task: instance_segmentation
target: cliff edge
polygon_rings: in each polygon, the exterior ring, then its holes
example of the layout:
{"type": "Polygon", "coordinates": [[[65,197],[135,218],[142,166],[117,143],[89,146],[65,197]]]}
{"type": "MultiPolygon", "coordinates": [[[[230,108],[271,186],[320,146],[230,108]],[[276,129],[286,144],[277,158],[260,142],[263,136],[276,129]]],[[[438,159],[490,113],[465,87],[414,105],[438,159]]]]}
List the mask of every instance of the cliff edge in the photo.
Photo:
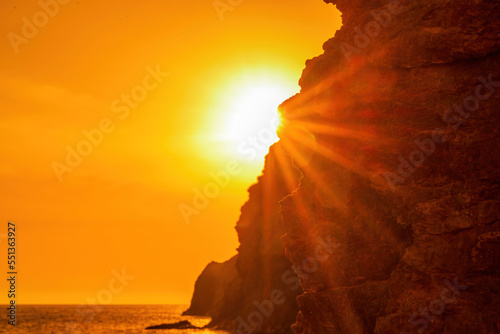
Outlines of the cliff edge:
{"type": "Polygon", "coordinates": [[[241,333],[292,333],[291,326],[295,320],[298,309],[296,298],[302,292],[298,278],[285,254],[281,241],[284,230],[281,221],[279,201],[297,188],[300,173],[292,164],[289,156],[285,154],[280,144],[274,144],[266,157],[264,170],[257,183],[248,188],[249,199],[243,206],[236,227],[240,244],[237,255],[223,264],[211,263],[204,271],[197,280],[191,306],[186,314],[213,317],[209,327],[218,328],[241,333]]]}

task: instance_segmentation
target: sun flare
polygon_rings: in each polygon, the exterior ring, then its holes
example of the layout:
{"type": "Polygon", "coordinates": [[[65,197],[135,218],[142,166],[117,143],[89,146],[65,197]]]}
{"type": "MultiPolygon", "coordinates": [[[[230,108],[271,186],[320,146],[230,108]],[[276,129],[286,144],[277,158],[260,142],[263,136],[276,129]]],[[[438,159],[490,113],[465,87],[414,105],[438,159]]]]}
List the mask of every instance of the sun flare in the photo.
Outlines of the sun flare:
{"type": "MultiPolygon", "coordinates": [[[[279,116],[277,110],[278,105],[283,101],[283,96],[287,96],[285,91],[281,86],[267,85],[245,88],[241,93],[235,96],[231,99],[229,109],[230,111],[224,125],[225,127],[225,138],[229,140],[241,141],[252,135],[258,135],[260,131],[266,133],[270,130],[276,132],[276,127],[279,122],[279,116]]],[[[275,132],[272,138],[267,140],[278,140],[275,132]]]]}
{"type": "Polygon", "coordinates": [[[249,161],[262,162],[263,157],[267,154],[269,147],[279,139],[276,132],[281,122],[277,107],[285,100],[297,92],[297,86],[279,77],[259,77],[255,78],[237,81],[232,85],[220,111],[222,115],[217,137],[237,158],[249,161]]]}

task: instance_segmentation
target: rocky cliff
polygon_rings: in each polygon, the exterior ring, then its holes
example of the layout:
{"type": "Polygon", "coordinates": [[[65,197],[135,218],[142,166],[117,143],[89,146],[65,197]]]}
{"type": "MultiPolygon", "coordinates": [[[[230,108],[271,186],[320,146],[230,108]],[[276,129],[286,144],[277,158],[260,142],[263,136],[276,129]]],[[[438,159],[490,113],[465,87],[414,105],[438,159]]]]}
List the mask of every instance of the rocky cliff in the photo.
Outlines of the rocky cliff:
{"type": "Polygon", "coordinates": [[[284,231],[281,221],[279,201],[297,188],[300,174],[279,144],[274,144],[265,160],[265,168],[257,183],[249,188],[249,198],[241,210],[241,214],[236,226],[240,244],[237,255],[223,264],[215,263],[209,264],[197,280],[191,306],[185,314],[194,315],[208,315],[212,317],[211,327],[221,328],[242,333],[292,333],[291,326],[294,322],[298,311],[296,298],[302,291],[297,277],[285,255],[281,240],[284,231]]]}
{"type": "MultiPolygon", "coordinates": [[[[304,292],[298,299],[300,310],[293,328],[296,333],[500,333],[500,160],[499,145],[500,65],[500,6],[497,0],[436,0],[408,1],[326,0],[342,11],[343,27],[324,46],[324,54],[307,62],[300,83],[302,91],[282,104],[281,109],[284,125],[280,130],[280,143],[302,175],[298,188],[273,198],[266,196],[264,180],[287,179],[281,167],[268,168],[269,160],[276,164],[275,147],[269,154],[264,172],[249,201],[271,207],[279,202],[285,234],[282,239],[286,254],[299,278],[304,292]]],[[[281,280],[288,267],[284,265],[271,271],[265,269],[281,252],[275,236],[282,232],[276,221],[268,228],[265,211],[255,210],[237,226],[242,245],[238,257],[238,273],[247,280],[243,293],[259,300],[270,291],[263,288],[281,280]]],[[[281,306],[292,308],[294,303],[290,295],[281,306]]],[[[280,319],[272,315],[265,319],[277,326],[280,319]]],[[[237,306],[244,319],[251,311],[237,306]]],[[[242,208],[242,219],[249,206],[242,208]]],[[[277,289],[286,291],[286,284],[277,289]]]]}
{"type": "Polygon", "coordinates": [[[499,135],[500,74],[499,69],[500,29],[500,9],[498,1],[481,0],[475,1],[340,1],[326,1],[335,3],[343,15],[343,26],[324,47],[324,54],[308,62],[300,82],[303,91],[283,104],[282,112],[287,125],[281,131],[282,144],[296,160],[304,175],[299,189],[282,202],[283,221],[286,231],[283,243],[294,266],[305,266],[317,247],[316,236],[331,236],[337,246],[328,257],[322,257],[299,275],[305,292],[299,299],[300,311],[294,330],[300,333],[500,333],[499,262],[500,258],[499,183],[500,172],[499,135]]]}

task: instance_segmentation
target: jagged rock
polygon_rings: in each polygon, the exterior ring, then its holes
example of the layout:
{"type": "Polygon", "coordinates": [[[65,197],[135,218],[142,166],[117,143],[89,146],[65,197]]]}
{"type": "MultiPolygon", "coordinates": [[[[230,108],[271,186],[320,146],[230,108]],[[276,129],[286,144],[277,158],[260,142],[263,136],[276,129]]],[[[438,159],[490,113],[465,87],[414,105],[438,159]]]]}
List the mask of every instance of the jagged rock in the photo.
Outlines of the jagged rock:
{"type": "Polygon", "coordinates": [[[297,277],[285,255],[281,240],[284,231],[281,222],[279,201],[294,190],[298,186],[299,172],[292,164],[289,158],[278,143],[270,148],[262,175],[258,178],[258,182],[249,188],[249,199],[242,208],[240,217],[236,227],[240,243],[237,255],[224,264],[212,264],[208,266],[197,281],[190,309],[185,313],[192,315],[207,315],[213,318],[209,326],[236,332],[240,328],[244,334],[250,329],[255,333],[291,333],[291,327],[299,310],[295,298],[302,292],[297,277]],[[270,301],[274,295],[275,290],[282,291],[282,296],[277,300],[284,303],[275,304],[270,301]],[[262,304],[266,308],[262,312],[262,304]]]}
{"type": "Polygon", "coordinates": [[[297,160],[303,175],[299,189],[282,201],[283,222],[287,233],[283,241],[290,259],[297,267],[314,254],[317,235],[331,236],[339,246],[313,272],[299,278],[306,293],[299,297],[300,313],[294,328],[297,333],[420,333],[496,333],[500,331],[499,222],[500,187],[499,118],[500,92],[500,9],[498,1],[481,0],[475,1],[439,0],[387,2],[383,1],[328,1],[337,5],[343,15],[343,26],[325,46],[324,54],[308,62],[300,82],[303,91],[284,103],[281,107],[285,125],[280,134],[282,146],[297,160]]]}

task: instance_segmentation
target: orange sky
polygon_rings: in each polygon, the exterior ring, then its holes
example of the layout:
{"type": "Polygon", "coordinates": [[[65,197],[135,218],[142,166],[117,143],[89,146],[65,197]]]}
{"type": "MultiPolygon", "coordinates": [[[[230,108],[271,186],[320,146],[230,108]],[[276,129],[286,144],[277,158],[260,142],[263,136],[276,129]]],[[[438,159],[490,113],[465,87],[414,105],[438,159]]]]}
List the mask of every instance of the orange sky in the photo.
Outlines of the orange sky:
{"type": "MultiPolygon", "coordinates": [[[[18,222],[18,303],[84,303],[109,287],[115,269],[135,277],[118,293],[113,293],[111,302],[116,304],[189,303],[197,276],[208,262],[226,260],[236,253],[237,238],[234,226],[247,195],[246,190],[255,180],[262,167],[262,156],[243,155],[237,148],[246,137],[245,126],[255,118],[248,104],[264,91],[276,91],[272,97],[282,100],[298,91],[297,83],[306,60],[320,54],[322,45],[340,26],[340,16],[334,7],[319,1],[287,1],[247,0],[219,16],[212,0],[170,1],[146,0],[142,2],[65,0],[56,8],[52,0],[47,0],[52,16],[41,14],[40,2],[5,0],[0,5],[1,44],[0,119],[0,226],[1,248],[5,258],[5,237],[7,220],[18,222]],[[203,189],[211,180],[211,174],[226,170],[230,160],[240,163],[227,186],[186,222],[178,205],[193,206],[194,188],[203,189]],[[67,147],[90,153],[68,166],[66,160],[67,147]],[[85,130],[94,134],[95,145],[85,146],[85,130]],[[60,180],[54,170],[54,161],[59,168],[60,180]],[[29,27],[34,20],[40,27],[29,27]],[[151,75],[157,69],[164,74],[151,75]],[[126,103],[127,95],[135,96],[126,103]]],[[[258,118],[268,106],[258,105],[258,118]]],[[[7,293],[2,293],[0,302],[7,303],[7,293]]]]}

